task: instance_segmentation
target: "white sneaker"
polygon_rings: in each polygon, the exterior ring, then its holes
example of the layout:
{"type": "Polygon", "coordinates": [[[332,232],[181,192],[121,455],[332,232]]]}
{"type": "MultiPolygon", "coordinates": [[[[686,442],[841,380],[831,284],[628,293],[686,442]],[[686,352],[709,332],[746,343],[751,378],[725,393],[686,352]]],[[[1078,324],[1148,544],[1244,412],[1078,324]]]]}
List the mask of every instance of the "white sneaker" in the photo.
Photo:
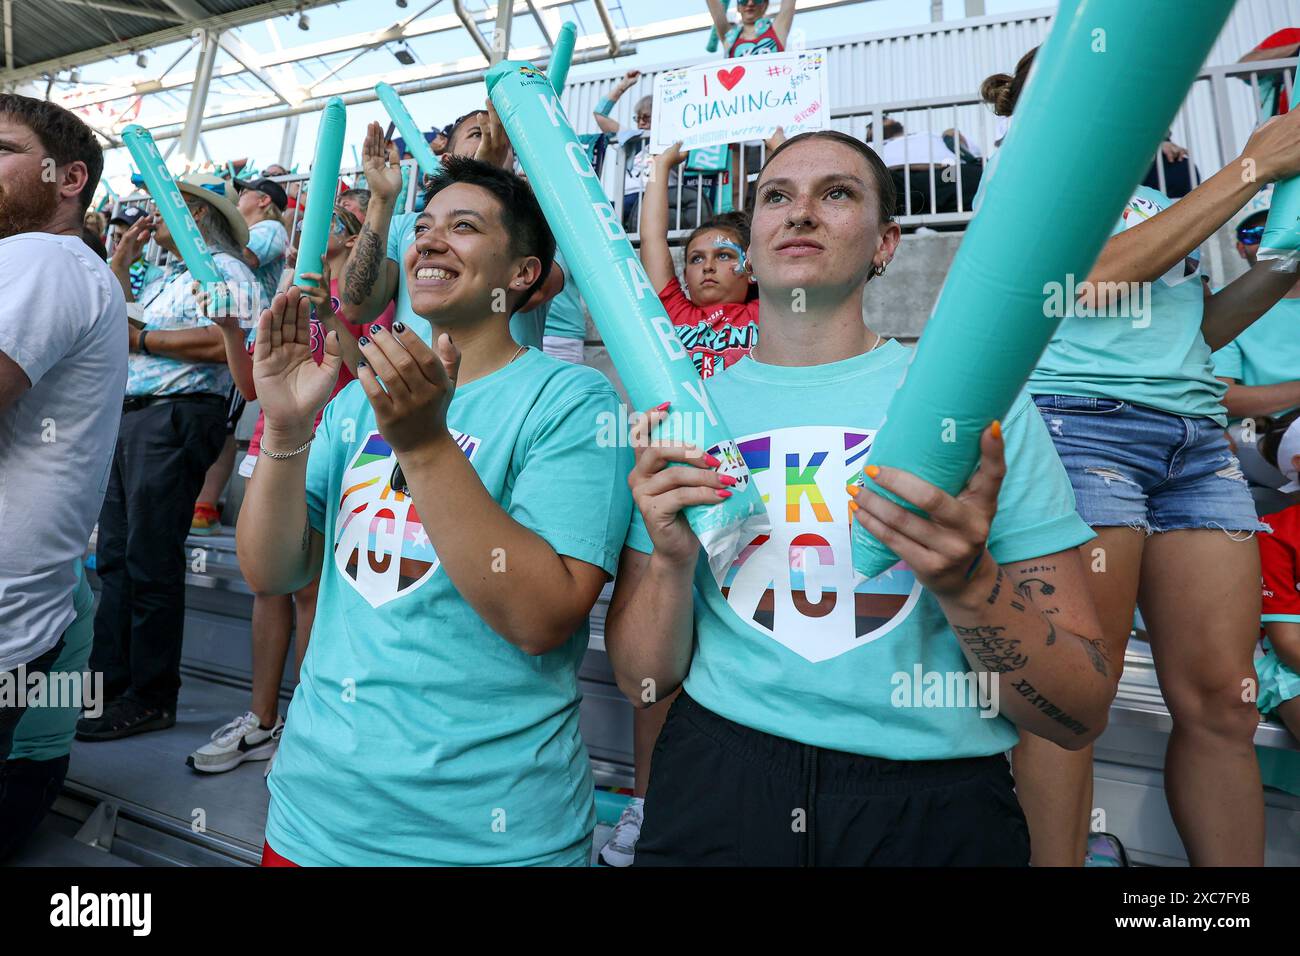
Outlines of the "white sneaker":
{"type": "Polygon", "coordinates": [[[636,844],[639,838],[644,818],[644,799],[633,797],[623,811],[617,823],[599,854],[601,862],[608,866],[619,867],[630,866],[634,859],[636,844]]]}
{"type": "Polygon", "coordinates": [[[230,770],[247,760],[267,760],[274,754],[284,721],[278,714],[274,728],[262,728],[258,717],[250,711],[233,719],[212,734],[210,743],[198,749],[186,759],[186,764],[198,772],[217,773],[230,770]]]}

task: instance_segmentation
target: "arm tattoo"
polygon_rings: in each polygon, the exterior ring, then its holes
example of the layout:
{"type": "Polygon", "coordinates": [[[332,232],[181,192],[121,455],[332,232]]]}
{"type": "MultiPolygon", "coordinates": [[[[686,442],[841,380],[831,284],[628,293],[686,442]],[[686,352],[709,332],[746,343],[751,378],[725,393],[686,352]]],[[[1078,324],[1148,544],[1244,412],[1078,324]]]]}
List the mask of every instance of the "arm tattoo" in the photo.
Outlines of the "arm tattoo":
{"type": "Polygon", "coordinates": [[[994,584],[991,592],[987,600],[988,605],[994,605],[999,597],[1004,577],[1004,570],[999,566],[994,584]]]}
{"type": "Polygon", "coordinates": [[[346,273],[343,296],[345,302],[354,306],[362,305],[371,292],[377,279],[380,265],[386,256],[386,250],[379,237],[368,225],[364,225],[358,236],[354,251],[346,273]]]}
{"type": "Polygon", "coordinates": [[[1084,647],[1094,668],[1100,675],[1108,677],[1108,656],[1105,651],[1102,640],[1081,638],[1084,642],[1084,647]]]}
{"type": "Polygon", "coordinates": [[[1088,731],[1087,727],[1064,712],[1041,695],[1027,680],[1022,679],[1011,686],[1034,707],[1052,720],[1063,725],[1077,735],[1082,735],[1088,731]]]}
{"type": "Polygon", "coordinates": [[[1021,641],[999,636],[1006,628],[999,626],[964,627],[953,625],[964,643],[971,649],[979,663],[993,673],[1004,673],[1023,668],[1028,662],[1028,656],[1017,652],[1021,641]]]}
{"type": "Polygon", "coordinates": [[[305,522],[301,544],[301,550],[305,553],[309,551],[311,530],[310,519],[308,518],[305,522]]]}

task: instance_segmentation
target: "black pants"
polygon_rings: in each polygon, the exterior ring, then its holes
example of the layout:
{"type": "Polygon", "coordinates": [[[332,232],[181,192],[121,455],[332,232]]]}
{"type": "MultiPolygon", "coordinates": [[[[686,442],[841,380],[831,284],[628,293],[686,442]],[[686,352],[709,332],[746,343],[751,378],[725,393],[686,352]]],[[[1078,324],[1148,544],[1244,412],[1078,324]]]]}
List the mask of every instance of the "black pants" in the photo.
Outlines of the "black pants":
{"type": "Polygon", "coordinates": [[[0,679],[6,687],[13,689],[17,694],[16,702],[12,705],[0,703],[0,768],[5,763],[12,748],[14,732],[25,711],[26,695],[31,675],[38,673],[48,674],[64,648],[64,640],[61,636],[53,647],[36,658],[22,666],[22,671],[16,668],[0,679]],[[26,679],[20,681],[20,674],[26,679]]]}
{"type": "Polygon", "coordinates": [[[18,759],[0,763],[0,863],[19,848],[37,828],[55,801],[66,777],[70,758],[66,753],[60,757],[44,760],[18,759]]]}
{"type": "Polygon", "coordinates": [[[896,761],[822,749],[752,730],[711,712],[683,693],[673,704],[653,753],[644,822],[633,865],[726,866],[1027,866],[1030,859],[1027,824],[1013,790],[1008,764],[1003,755],[953,760],[896,761]]]}
{"type": "Polygon", "coordinates": [[[102,585],[89,668],[104,673],[105,697],[110,701],[125,694],[151,707],[174,708],[180,685],[179,669],[185,612],[186,539],[192,520],[194,505],[207,471],[219,455],[226,437],[226,404],[223,396],[214,400],[187,398],[154,404],[123,414],[106,497],[99,519],[95,569],[102,585]]]}

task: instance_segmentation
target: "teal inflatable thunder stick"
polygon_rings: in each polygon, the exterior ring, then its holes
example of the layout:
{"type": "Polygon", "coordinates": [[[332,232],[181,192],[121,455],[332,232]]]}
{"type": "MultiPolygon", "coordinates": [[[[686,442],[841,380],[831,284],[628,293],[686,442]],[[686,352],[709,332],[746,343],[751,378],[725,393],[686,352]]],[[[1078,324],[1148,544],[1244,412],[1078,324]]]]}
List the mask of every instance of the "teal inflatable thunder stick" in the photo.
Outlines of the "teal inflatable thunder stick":
{"type": "Polygon", "coordinates": [[[214,286],[225,281],[187,206],[150,133],[140,125],[132,124],[123,131],[122,140],[140,171],[145,184],[171,234],[174,243],[186,267],[193,277],[205,286],[214,286]]]}
{"type": "MultiPolygon", "coordinates": [[[[1295,272],[1300,254],[1300,175],[1278,182],[1274,188],[1264,234],[1257,255],[1258,260],[1275,260],[1274,268],[1295,272]]],[[[1296,109],[1296,99],[1293,93],[1291,111],[1296,109]]]]}
{"type": "Polygon", "coordinates": [[[440,167],[440,161],[432,151],[420,130],[401,101],[399,94],[389,84],[381,82],[375,86],[375,91],[405,143],[406,148],[412,155],[424,175],[435,175],[440,167]]]}
{"type": "MultiPolygon", "coordinates": [[[[717,33],[716,27],[710,29],[710,35],[706,45],[706,50],[711,53],[716,52],[718,48],[720,38],[717,33]]],[[[730,4],[730,0],[723,0],[723,5],[724,15],[730,4]]],[[[793,2],[793,0],[788,0],[788,2],[793,2]]]]}
{"type": "Polygon", "coordinates": [[[556,95],[562,94],[570,67],[576,41],[576,25],[570,21],[566,21],[562,26],[554,46],[552,55],[547,72],[556,95]]]}
{"type": "MultiPolygon", "coordinates": [[[[1070,276],[1083,281],[1145,170],[1232,7],[1232,0],[1186,0],[1173,20],[1163,5],[1120,0],[1067,0],[1061,3],[996,163],[986,181],[981,207],[968,229],[901,385],[867,456],[867,464],[887,465],[911,472],[951,494],[960,493],[978,463],[980,435],[993,419],[1003,419],[1060,323],[1043,307],[1050,290],[1065,287],[1070,276]]],[[[853,567],[869,579],[889,569],[898,559],[855,521],[853,527],[853,567]]],[[[897,501],[865,479],[858,482],[897,501]]]]}
{"type": "Polygon", "coordinates": [[[770,530],[766,509],[732,436],[705,394],[701,380],[632,247],[546,76],[526,62],[502,61],[491,68],[486,77],[489,93],[519,160],[527,174],[569,270],[587,304],[611,358],[638,412],[671,401],[670,417],[659,426],[655,438],[693,443],[721,461],[720,471],[737,479],[732,496],[719,504],[687,508],[686,517],[708,554],[715,577],[724,572],[740,549],[756,535],[770,530]]]}
{"type": "Polygon", "coordinates": [[[346,122],[346,111],[343,101],[336,96],[327,102],[322,113],[308,188],[307,211],[303,219],[294,284],[303,287],[317,287],[316,280],[303,279],[303,272],[320,273],[322,257],[326,251],[333,214],[334,200],[337,194],[346,122]]]}

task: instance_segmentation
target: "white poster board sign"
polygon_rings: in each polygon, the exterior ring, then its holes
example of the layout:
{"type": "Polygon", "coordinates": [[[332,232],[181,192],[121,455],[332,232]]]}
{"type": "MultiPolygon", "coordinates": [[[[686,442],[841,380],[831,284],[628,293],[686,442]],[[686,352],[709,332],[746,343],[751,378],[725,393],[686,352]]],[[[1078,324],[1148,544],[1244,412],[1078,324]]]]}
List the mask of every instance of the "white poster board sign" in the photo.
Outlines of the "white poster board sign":
{"type": "Polygon", "coordinates": [[[730,59],[705,65],[661,72],[656,78],[653,97],[652,152],[659,153],[680,140],[685,150],[725,143],[756,141],[767,138],[779,125],[788,137],[829,127],[829,113],[825,50],[819,49],[730,59]]]}

